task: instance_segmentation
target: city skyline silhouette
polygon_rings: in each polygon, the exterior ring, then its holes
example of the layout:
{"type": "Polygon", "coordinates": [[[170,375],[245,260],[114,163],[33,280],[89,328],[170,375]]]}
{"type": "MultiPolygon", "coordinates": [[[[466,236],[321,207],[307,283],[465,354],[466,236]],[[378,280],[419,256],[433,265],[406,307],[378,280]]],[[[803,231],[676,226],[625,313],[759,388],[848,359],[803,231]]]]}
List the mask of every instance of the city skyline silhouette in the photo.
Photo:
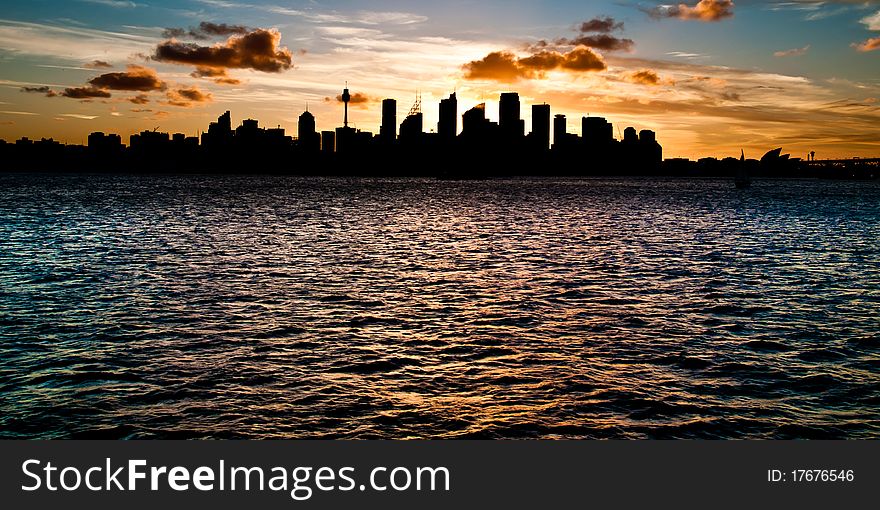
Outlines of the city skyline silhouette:
{"type": "MultiPolygon", "coordinates": [[[[318,131],[333,130],[339,125],[340,90],[350,83],[350,127],[376,133],[382,123],[382,99],[396,98],[401,121],[417,98],[434,105],[455,91],[462,112],[486,102],[486,117],[499,122],[498,96],[507,91],[519,92],[523,105],[547,103],[573,124],[583,116],[604,117],[616,125],[661,133],[666,158],[739,157],[741,149],[752,159],[778,147],[803,160],[814,151],[819,159],[871,158],[880,155],[880,83],[876,63],[879,2],[813,2],[806,11],[798,2],[763,4],[690,0],[673,7],[655,1],[632,6],[606,1],[584,4],[561,0],[537,3],[486,1],[465,11],[453,3],[334,2],[305,6],[236,1],[65,2],[48,0],[10,5],[0,23],[4,60],[0,86],[0,139],[51,138],[67,144],[85,144],[89,132],[117,133],[125,137],[158,127],[160,131],[196,136],[227,110],[239,119],[256,118],[264,126],[296,132],[299,113],[307,109],[316,116],[318,131]]],[[[439,108],[423,108],[426,132],[439,125],[439,108]]],[[[528,129],[532,123],[530,106],[521,115],[528,129]]]]}
{"type": "Polygon", "coordinates": [[[0,141],[0,155],[15,168],[49,171],[132,171],[168,173],[269,173],[323,175],[418,176],[463,179],[515,176],[664,175],[706,176],[737,176],[737,187],[748,187],[749,177],[818,177],[844,179],[870,179],[879,176],[880,158],[841,160],[816,160],[813,152],[805,160],[783,153],[781,147],[768,151],[760,159],[732,158],[702,158],[697,161],[675,158],[663,160],[663,149],[654,131],[616,127],[604,117],[584,116],[579,119],[580,132],[569,132],[569,120],[565,114],[552,114],[551,104],[531,104],[532,119],[529,131],[520,115],[524,108],[517,92],[504,92],[499,95],[499,121],[491,121],[486,115],[486,102],[460,113],[456,91],[438,103],[438,127],[426,132],[420,96],[398,124],[398,100],[391,98],[381,100],[382,122],[377,134],[350,126],[349,105],[354,96],[346,85],[339,97],[342,104],[342,125],[333,130],[319,130],[315,115],[307,109],[299,116],[296,133],[289,136],[283,128],[261,128],[257,119],[246,118],[234,129],[230,110],[225,112],[198,137],[152,130],[131,135],[126,145],[118,133],[91,132],[86,146],[64,145],[50,139],[31,140],[23,137],[12,144],[0,141]]]}

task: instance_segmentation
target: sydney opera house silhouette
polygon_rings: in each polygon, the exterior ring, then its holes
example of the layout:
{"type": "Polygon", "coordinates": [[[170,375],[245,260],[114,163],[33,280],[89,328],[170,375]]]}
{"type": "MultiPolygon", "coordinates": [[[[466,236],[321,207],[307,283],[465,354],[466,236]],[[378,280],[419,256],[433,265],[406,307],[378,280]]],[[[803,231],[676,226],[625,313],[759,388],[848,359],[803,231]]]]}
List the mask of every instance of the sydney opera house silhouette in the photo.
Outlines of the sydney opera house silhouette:
{"type": "Polygon", "coordinates": [[[498,123],[486,117],[485,102],[462,113],[459,131],[459,109],[455,92],[439,102],[439,120],[436,131],[426,132],[419,98],[398,126],[396,99],[383,99],[381,122],[378,135],[349,126],[348,109],[351,95],[347,87],[339,98],[344,104],[343,125],[332,131],[317,132],[315,116],[307,110],[300,115],[296,136],[288,135],[283,128],[261,128],[257,120],[247,119],[234,129],[230,111],[223,113],[199,138],[148,130],[131,136],[127,147],[118,134],[90,133],[87,146],[64,145],[50,139],[35,141],[23,138],[12,144],[0,141],[0,157],[16,170],[113,172],[279,174],[399,176],[428,176],[463,179],[526,175],[531,176],[649,175],[733,176],[746,170],[754,176],[877,178],[880,160],[803,161],[781,154],[781,149],[771,150],[760,160],[704,158],[696,162],[682,159],[663,160],[663,150],[654,131],[625,128],[620,139],[615,139],[613,125],[603,117],[581,117],[579,135],[570,131],[566,115],[551,115],[550,104],[532,104],[531,127],[529,134],[521,115],[522,104],[516,92],[501,93],[498,123]]]}

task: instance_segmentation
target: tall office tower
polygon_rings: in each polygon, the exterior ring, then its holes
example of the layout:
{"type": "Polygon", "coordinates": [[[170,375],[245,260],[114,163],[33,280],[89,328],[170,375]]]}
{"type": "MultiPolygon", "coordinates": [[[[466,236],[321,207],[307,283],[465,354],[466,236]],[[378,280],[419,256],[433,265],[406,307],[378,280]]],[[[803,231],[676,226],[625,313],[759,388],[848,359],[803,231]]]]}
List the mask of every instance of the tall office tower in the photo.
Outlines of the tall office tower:
{"type": "Polygon", "coordinates": [[[477,133],[482,131],[487,121],[485,114],[485,103],[482,103],[465,112],[462,117],[463,119],[463,134],[477,133]]]}
{"type": "Polygon", "coordinates": [[[336,148],[335,137],[335,131],[322,131],[321,136],[321,151],[326,154],[331,154],[335,153],[336,148]]]}
{"type": "Polygon", "coordinates": [[[423,114],[419,112],[407,116],[401,124],[400,133],[401,142],[410,142],[419,139],[423,133],[423,114]]]}
{"type": "Polygon", "coordinates": [[[229,132],[232,130],[231,125],[231,115],[230,111],[227,111],[219,117],[217,123],[218,128],[222,132],[229,132]]]}
{"type": "Polygon", "coordinates": [[[520,101],[518,93],[502,93],[500,98],[499,113],[499,125],[504,136],[509,137],[522,137],[524,134],[524,122],[521,118],[521,112],[520,101]]]}
{"type": "Polygon", "coordinates": [[[613,126],[605,118],[599,117],[583,117],[582,122],[582,135],[585,143],[589,144],[598,145],[606,144],[613,141],[613,126]]]}
{"type": "Polygon", "coordinates": [[[545,151],[549,149],[550,139],[550,120],[551,116],[550,105],[544,104],[532,106],[532,126],[531,135],[536,147],[541,151],[545,151]]]}
{"type": "Polygon", "coordinates": [[[553,143],[555,147],[561,147],[562,143],[566,136],[567,132],[567,117],[563,114],[557,114],[554,118],[554,138],[553,143]]]}
{"type": "Polygon", "coordinates": [[[394,99],[384,99],[382,102],[382,124],[380,128],[380,138],[386,142],[392,142],[396,140],[397,136],[397,101],[394,99]]]}
{"type": "Polygon", "coordinates": [[[298,122],[298,143],[299,147],[308,152],[318,152],[320,149],[320,138],[316,130],[316,121],[314,115],[307,111],[300,115],[298,122]]]}
{"type": "Polygon", "coordinates": [[[439,114],[438,133],[441,139],[448,140],[454,138],[457,134],[457,130],[458,106],[456,93],[452,93],[448,98],[440,101],[439,114]]]}

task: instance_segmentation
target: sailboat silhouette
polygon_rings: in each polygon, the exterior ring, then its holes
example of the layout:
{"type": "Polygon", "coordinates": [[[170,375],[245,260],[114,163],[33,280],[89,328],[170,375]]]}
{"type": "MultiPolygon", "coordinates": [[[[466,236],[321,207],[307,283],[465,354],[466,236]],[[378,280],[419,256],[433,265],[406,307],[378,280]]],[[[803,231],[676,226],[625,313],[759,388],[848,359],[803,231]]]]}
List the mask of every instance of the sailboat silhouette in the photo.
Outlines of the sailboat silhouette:
{"type": "Polygon", "coordinates": [[[741,156],[735,179],[735,184],[738,189],[746,189],[750,188],[752,182],[747,168],[745,159],[744,154],[744,150],[741,150],[741,156]]]}

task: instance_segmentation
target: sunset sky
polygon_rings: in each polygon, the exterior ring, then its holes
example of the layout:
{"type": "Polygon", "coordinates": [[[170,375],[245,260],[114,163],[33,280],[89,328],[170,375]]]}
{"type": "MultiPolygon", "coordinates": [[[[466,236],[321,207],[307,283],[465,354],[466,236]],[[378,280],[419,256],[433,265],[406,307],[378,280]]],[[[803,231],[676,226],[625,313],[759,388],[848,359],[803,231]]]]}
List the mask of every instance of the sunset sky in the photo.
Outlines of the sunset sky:
{"type": "Polygon", "coordinates": [[[378,133],[381,98],[397,98],[400,120],[421,92],[426,130],[436,129],[438,100],[457,90],[460,112],[485,101],[489,118],[496,119],[499,92],[516,91],[522,96],[524,117],[529,127],[531,103],[550,103],[553,112],[569,115],[569,131],[580,133],[580,116],[603,115],[620,128],[655,129],[668,157],[738,156],[742,147],[751,158],[779,145],[800,158],[813,149],[819,158],[880,156],[880,0],[797,1],[695,0],[672,4],[644,1],[517,0],[439,1],[141,0],[36,0],[6,3],[0,16],[0,139],[53,137],[68,143],[82,143],[91,131],[117,132],[127,144],[129,134],[152,128],[196,135],[225,110],[232,110],[233,125],[254,117],[265,127],[282,126],[295,135],[297,118],[307,106],[317,117],[318,129],[332,129],[342,123],[342,108],[336,99],[347,81],[357,100],[350,117],[357,128],[378,133]]]}

